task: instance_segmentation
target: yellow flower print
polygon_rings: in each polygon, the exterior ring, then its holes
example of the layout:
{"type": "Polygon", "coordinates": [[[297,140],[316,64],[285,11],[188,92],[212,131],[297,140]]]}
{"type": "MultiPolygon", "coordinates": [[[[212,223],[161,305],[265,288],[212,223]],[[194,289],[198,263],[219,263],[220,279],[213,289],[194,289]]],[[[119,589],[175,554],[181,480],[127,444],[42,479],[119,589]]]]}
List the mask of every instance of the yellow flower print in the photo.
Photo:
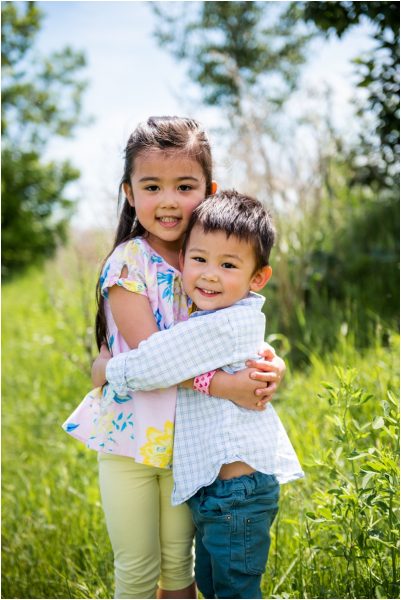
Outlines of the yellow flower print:
{"type": "Polygon", "coordinates": [[[126,279],[124,281],[120,279],[119,279],[117,283],[129,291],[137,293],[141,293],[146,291],[146,287],[143,283],[134,281],[130,281],[126,279]]]}
{"type": "Polygon", "coordinates": [[[139,253],[140,255],[140,248],[136,240],[135,239],[129,241],[124,248],[124,252],[123,257],[126,263],[126,264],[130,264],[136,256],[137,257],[139,253]]]}
{"type": "Polygon", "coordinates": [[[105,414],[100,413],[95,421],[91,434],[92,435],[97,437],[100,439],[105,439],[110,433],[113,429],[113,413],[110,412],[105,414]]]}
{"type": "Polygon", "coordinates": [[[166,421],[164,428],[164,432],[154,427],[149,427],[147,430],[147,443],[140,448],[140,452],[143,458],[143,463],[149,465],[162,468],[168,468],[172,463],[173,441],[173,423],[170,421],[166,421]]]}

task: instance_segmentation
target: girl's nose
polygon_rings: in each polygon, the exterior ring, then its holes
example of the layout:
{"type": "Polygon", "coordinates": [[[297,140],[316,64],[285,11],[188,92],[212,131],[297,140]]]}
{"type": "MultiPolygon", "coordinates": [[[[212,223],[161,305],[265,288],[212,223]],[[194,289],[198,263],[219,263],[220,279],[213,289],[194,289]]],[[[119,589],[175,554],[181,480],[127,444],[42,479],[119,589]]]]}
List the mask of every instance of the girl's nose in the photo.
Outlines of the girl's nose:
{"type": "Polygon", "coordinates": [[[160,207],[165,208],[173,207],[177,207],[178,206],[178,202],[176,196],[173,192],[165,192],[160,202],[160,207]]]}

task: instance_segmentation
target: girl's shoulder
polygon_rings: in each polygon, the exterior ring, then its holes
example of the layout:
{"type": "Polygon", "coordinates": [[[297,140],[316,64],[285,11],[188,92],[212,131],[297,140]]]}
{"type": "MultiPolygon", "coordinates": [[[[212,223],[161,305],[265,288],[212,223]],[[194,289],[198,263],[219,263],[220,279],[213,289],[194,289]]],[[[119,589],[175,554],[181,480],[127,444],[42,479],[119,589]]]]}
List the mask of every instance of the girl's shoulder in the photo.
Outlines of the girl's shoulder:
{"type": "Polygon", "coordinates": [[[145,241],[142,237],[135,237],[119,244],[113,251],[110,256],[110,258],[113,256],[119,256],[129,254],[135,255],[140,254],[146,254],[147,252],[145,241]]]}
{"type": "MultiPolygon", "coordinates": [[[[124,287],[128,287],[127,282],[131,282],[135,282],[135,291],[142,293],[150,286],[157,286],[157,282],[163,272],[166,271],[167,264],[164,259],[154,252],[144,238],[140,237],[135,237],[120,244],[115,248],[106,261],[102,270],[100,281],[102,292],[113,285],[117,284],[124,287]],[[140,283],[140,289],[137,287],[140,283]]],[[[132,284],[128,286],[132,288],[132,284]]]]}
{"type": "Polygon", "coordinates": [[[119,244],[112,252],[106,261],[105,266],[114,264],[121,265],[125,265],[128,267],[131,265],[137,265],[137,266],[146,264],[151,260],[149,248],[144,239],[140,237],[136,237],[119,244]]]}

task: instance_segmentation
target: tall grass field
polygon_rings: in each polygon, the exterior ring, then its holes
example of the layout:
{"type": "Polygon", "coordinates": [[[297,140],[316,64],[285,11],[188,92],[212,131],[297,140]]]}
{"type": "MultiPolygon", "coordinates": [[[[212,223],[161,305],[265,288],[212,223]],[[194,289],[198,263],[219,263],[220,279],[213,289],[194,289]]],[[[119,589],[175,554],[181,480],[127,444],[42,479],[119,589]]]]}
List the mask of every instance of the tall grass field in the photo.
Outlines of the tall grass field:
{"type": "MultiPolygon", "coordinates": [[[[113,561],[99,497],[96,454],[63,432],[61,424],[91,387],[89,372],[91,362],[94,278],[97,268],[92,264],[83,264],[78,257],[64,257],[3,286],[3,322],[2,489],[2,598],[113,598],[113,561]]],[[[309,348],[309,365],[299,370],[289,369],[274,403],[294,445],[306,473],[306,479],[282,486],[280,511],[272,530],[273,539],[268,565],[263,581],[264,598],[399,598],[399,489],[398,466],[399,432],[398,392],[399,384],[398,336],[393,332],[383,341],[379,330],[370,348],[362,352],[355,349],[351,333],[340,333],[336,351],[327,355],[316,355],[309,348]]]]}

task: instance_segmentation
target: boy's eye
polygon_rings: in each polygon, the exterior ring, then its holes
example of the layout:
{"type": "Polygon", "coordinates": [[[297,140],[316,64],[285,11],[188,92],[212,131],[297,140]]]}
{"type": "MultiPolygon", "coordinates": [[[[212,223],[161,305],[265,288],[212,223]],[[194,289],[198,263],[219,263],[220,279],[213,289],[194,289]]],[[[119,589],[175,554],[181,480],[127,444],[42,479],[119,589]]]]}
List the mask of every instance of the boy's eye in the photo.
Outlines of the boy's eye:
{"type": "Polygon", "coordinates": [[[236,266],[231,263],[227,262],[226,262],[222,264],[222,267],[225,268],[229,269],[236,268],[236,266]]]}
{"type": "Polygon", "coordinates": [[[181,191],[185,191],[183,192],[189,191],[193,189],[191,185],[187,184],[182,184],[177,188],[181,191]]]}
{"type": "Polygon", "coordinates": [[[203,257],[199,257],[196,256],[192,257],[192,261],[193,260],[197,262],[203,263],[206,262],[204,258],[203,257]]]}

